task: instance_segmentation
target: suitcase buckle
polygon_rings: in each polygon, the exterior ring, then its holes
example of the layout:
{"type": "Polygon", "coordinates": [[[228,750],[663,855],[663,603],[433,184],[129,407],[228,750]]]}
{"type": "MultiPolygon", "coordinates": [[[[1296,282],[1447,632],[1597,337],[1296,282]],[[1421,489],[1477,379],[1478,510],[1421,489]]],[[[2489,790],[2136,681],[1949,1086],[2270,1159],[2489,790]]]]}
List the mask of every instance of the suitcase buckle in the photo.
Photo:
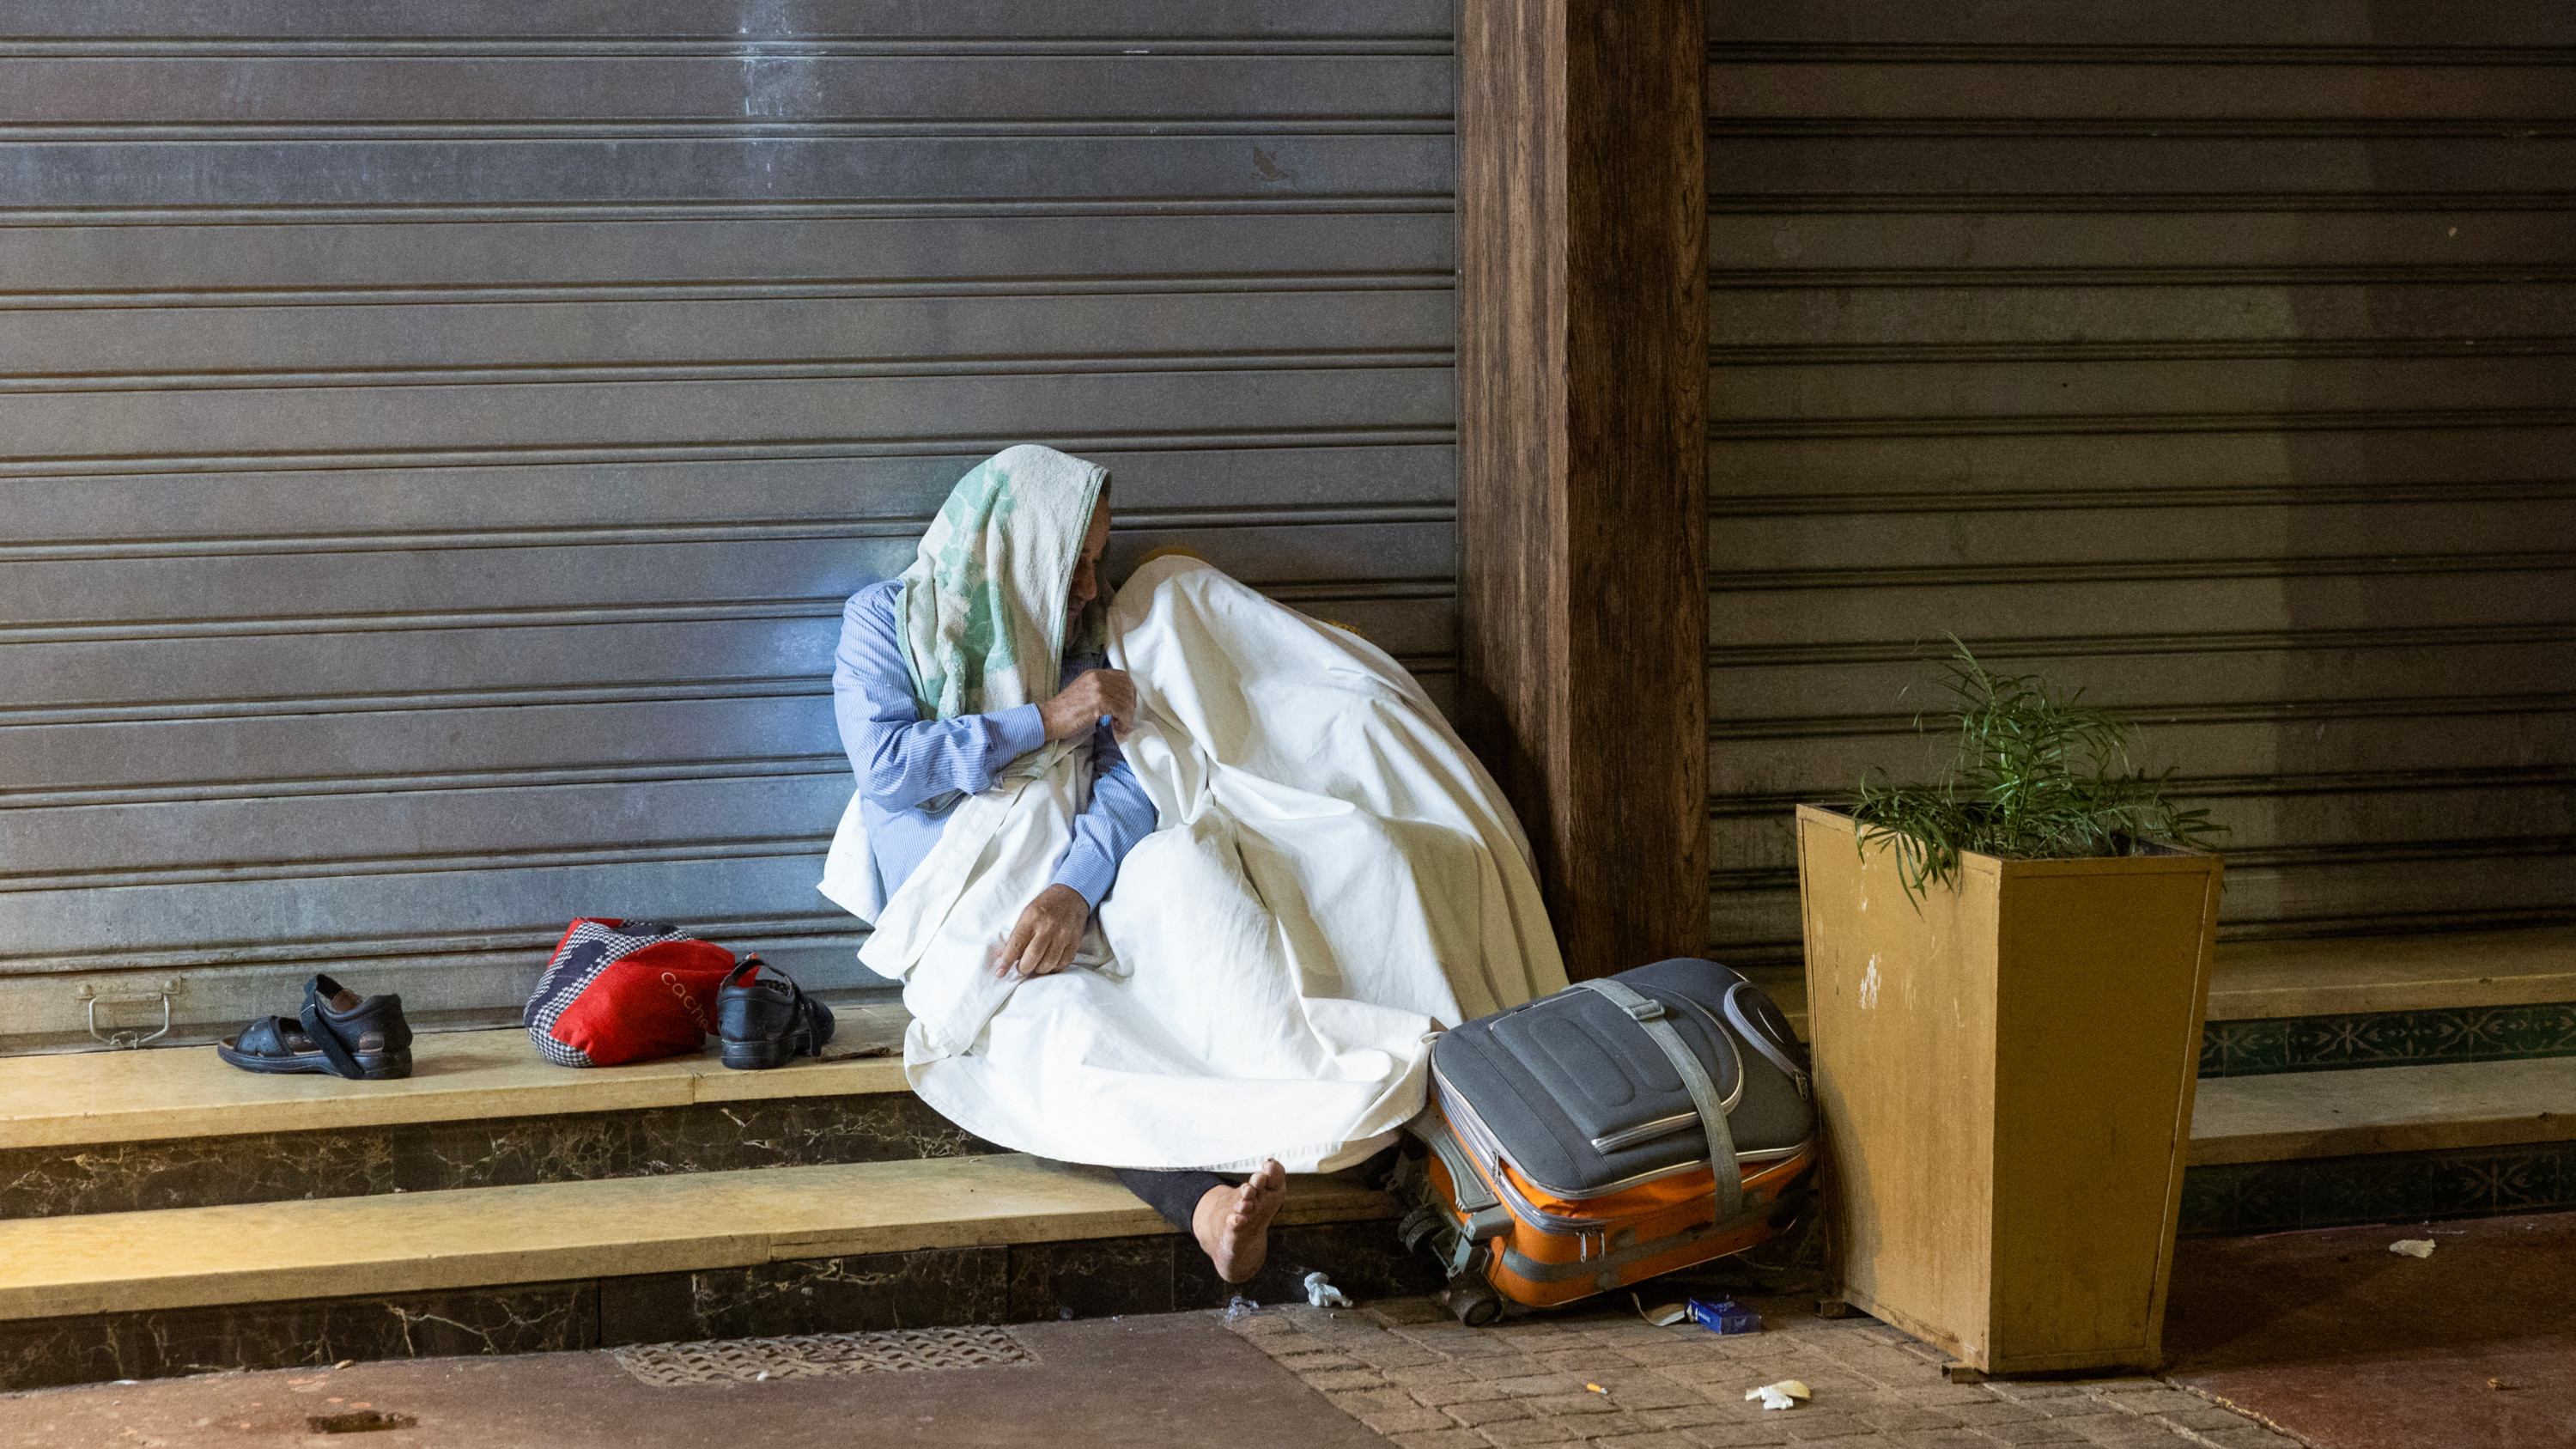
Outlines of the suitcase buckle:
{"type": "Polygon", "coordinates": [[[1663,1003],[1654,998],[1640,995],[1634,1002],[1622,1004],[1623,1010],[1635,1020],[1642,1022],[1661,1019],[1668,1014],[1663,1003]]]}

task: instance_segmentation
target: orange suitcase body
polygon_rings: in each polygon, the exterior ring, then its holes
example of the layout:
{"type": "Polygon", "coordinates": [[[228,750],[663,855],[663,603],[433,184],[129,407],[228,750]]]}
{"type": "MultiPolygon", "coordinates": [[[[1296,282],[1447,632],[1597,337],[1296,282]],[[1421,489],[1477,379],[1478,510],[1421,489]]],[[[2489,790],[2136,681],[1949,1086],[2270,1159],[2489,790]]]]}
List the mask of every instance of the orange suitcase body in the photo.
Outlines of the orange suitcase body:
{"type": "Polygon", "coordinates": [[[1714,963],[1676,960],[1576,988],[1446,1033],[1435,1051],[1430,1105],[1409,1129],[1422,1148],[1400,1166],[1395,1185],[1411,1204],[1401,1230],[1409,1245],[1432,1254],[1451,1278],[1450,1305],[1470,1322],[1487,1321],[1509,1303],[1553,1307],[1751,1248],[1778,1234],[1802,1208],[1815,1158],[1815,1125],[1803,1051],[1775,1006],[1748,982],[1714,963]],[[1707,1143],[1718,1136],[1738,1191],[1721,1195],[1707,1143]],[[1702,1091],[1695,1100],[1671,1057],[1680,1050],[1699,1060],[1702,1091]],[[1709,1133],[1701,1099],[1719,1119],[1709,1133]]]}

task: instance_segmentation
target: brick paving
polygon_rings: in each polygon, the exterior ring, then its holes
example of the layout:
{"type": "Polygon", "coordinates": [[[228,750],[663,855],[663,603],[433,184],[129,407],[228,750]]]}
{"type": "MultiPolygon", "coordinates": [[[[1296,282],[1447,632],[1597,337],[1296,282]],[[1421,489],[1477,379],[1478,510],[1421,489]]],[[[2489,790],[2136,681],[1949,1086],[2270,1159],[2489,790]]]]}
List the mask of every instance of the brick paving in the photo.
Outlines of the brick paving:
{"type": "Polygon", "coordinates": [[[1817,1319],[1810,1299],[1739,1298],[1766,1317],[1761,1334],[1720,1337],[1692,1324],[1657,1328],[1621,1306],[1471,1330],[1426,1299],[1381,1300],[1349,1311],[1282,1307],[1237,1314],[1227,1324],[1350,1416],[1403,1449],[1734,1449],[1739,1446],[1840,1449],[1995,1449],[1999,1445],[2065,1446],[2069,1449],[2297,1449],[2299,1440],[2155,1377],[1953,1385],[1941,1373],[1945,1356],[1872,1319],[1817,1319]],[[1814,1397],[1790,1411],[1768,1411],[1742,1397],[1747,1389],[1783,1379],[1801,1379],[1814,1397]]]}

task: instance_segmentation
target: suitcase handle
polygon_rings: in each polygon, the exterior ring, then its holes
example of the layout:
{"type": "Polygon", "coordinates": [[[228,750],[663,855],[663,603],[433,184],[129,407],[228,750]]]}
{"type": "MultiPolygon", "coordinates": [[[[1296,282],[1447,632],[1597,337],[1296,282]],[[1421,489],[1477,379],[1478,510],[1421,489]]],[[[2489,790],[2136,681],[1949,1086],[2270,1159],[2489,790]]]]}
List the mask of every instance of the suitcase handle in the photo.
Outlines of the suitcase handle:
{"type": "Polygon", "coordinates": [[[1416,1205],[1399,1224],[1399,1237],[1413,1250],[1436,1231],[1446,1234],[1447,1244],[1435,1253],[1453,1278],[1466,1271],[1483,1242],[1510,1232],[1516,1219],[1491,1191],[1438,1111],[1433,1108],[1408,1124],[1408,1130],[1433,1149],[1449,1175],[1454,1205],[1444,1207],[1421,1162],[1408,1160],[1397,1171],[1396,1190],[1409,1198],[1418,1198],[1416,1205]]]}
{"type": "Polygon", "coordinates": [[[1435,1113],[1427,1113],[1412,1126],[1417,1136],[1425,1140],[1440,1158],[1451,1179],[1456,1205],[1470,1238],[1479,1241],[1509,1228],[1508,1213],[1499,1224],[1487,1215],[1502,1209],[1500,1199],[1493,1193],[1448,1124],[1435,1113]]]}
{"type": "Polygon", "coordinates": [[[1794,1082],[1803,1100],[1811,1097],[1808,1071],[1791,1058],[1765,1022],[1759,1021],[1742,1004],[1743,994],[1753,992],[1760,1001],[1759,989],[1749,982],[1740,981],[1727,992],[1722,1003],[1728,1019],[1744,1038],[1794,1082]]]}
{"type": "Polygon", "coordinates": [[[1714,1190],[1715,1222],[1722,1225],[1733,1220],[1742,1209],[1742,1181],[1723,1105],[1703,1064],[1666,1019],[1666,1006],[1613,979],[1593,979],[1574,984],[1601,994],[1635,1020],[1673,1065],[1693,1101],[1707,1139],[1714,1190]]]}

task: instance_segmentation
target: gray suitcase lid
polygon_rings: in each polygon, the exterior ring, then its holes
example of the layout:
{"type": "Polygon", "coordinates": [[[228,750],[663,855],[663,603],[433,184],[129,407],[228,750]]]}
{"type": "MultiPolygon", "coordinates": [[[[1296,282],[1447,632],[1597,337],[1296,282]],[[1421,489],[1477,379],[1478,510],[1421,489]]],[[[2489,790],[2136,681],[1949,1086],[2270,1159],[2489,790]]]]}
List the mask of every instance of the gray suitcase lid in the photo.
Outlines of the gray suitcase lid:
{"type": "MultiPolygon", "coordinates": [[[[1637,1022],[1600,993],[1577,987],[1442,1033],[1433,1048],[1434,1078],[1454,1118],[1462,1105],[1482,1129],[1461,1122],[1462,1136],[1488,1138],[1525,1179],[1558,1196],[1584,1197],[1705,1162],[1708,1152],[1694,1105],[1675,1068],[1637,1022]]],[[[1779,1011],[1758,989],[1718,963],[1683,957],[1622,973],[1615,979],[1663,1004],[1675,1032],[1699,1057],[1727,1111],[1739,1158],[1779,1153],[1807,1143],[1815,1120],[1802,1080],[1806,1056],[1779,1011]],[[1764,1040],[1747,1043],[1734,1017],[1742,1016],[1764,1040]]]]}

